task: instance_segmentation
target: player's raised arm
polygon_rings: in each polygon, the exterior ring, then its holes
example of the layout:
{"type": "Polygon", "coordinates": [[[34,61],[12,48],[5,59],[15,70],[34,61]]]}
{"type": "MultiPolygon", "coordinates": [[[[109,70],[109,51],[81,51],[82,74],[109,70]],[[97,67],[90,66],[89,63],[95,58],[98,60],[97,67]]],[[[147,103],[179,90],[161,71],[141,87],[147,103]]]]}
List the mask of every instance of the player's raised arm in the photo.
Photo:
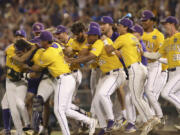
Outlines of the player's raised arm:
{"type": "Polygon", "coordinates": [[[16,51],[15,49],[16,53],[16,55],[12,57],[12,59],[20,63],[22,63],[26,61],[31,55],[33,52],[34,51],[38,48],[37,47],[36,45],[31,46],[33,45],[31,45],[26,41],[22,39],[18,40],[17,40],[15,44],[16,51]]]}

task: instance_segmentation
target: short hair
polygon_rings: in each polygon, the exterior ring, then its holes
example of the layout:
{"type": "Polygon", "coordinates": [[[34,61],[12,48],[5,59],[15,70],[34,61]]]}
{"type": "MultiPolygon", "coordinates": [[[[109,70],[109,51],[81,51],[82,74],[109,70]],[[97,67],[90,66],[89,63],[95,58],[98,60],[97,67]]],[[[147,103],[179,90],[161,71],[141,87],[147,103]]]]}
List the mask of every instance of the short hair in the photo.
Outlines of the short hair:
{"type": "Polygon", "coordinates": [[[31,44],[23,39],[19,39],[21,40],[17,40],[14,45],[17,50],[22,51],[28,50],[31,49],[31,44]]]}
{"type": "Polygon", "coordinates": [[[79,33],[84,31],[85,29],[85,25],[81,22],[78,22],[74,23],[71,27],[71,32],[74,34],[79,34],[79,33]]]}

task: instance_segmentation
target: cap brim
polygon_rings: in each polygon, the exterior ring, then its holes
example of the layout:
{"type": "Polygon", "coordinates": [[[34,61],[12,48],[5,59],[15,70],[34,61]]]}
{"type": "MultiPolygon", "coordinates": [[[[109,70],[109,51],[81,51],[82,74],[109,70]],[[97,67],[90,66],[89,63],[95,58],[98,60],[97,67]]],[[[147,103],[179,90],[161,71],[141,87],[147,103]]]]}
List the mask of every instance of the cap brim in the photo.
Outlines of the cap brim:
{"type": "Polygon", "coordinates": [[[149,19],[147,18],[142,18],[139,20],[143,21],[147,21],[149,19]]]}
{"type": "Polygon", "coordinates": [[[132,27],[129,29],[132,30],[134,32],[136,32],[136,30],[132,27]]]}
{"type": "Polygon", "coordinates": [[[19,34],[15,34],[15,36],[19,36],[24,37],[26,36],[19,34]]]}
{"type": "Polygon", "coordinates": [[[159,22],[163,24],[167,23],[166,20],[164,20],[164,19],[159,22]]]}

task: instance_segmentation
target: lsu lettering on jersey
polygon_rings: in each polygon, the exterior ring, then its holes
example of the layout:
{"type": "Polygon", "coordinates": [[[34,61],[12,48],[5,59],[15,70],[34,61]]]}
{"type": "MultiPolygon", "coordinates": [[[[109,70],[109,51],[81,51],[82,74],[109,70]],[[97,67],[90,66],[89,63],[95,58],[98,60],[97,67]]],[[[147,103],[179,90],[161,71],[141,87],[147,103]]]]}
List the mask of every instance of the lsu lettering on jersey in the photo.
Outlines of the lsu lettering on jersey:
{"type": "Polygon", "coordinates": [[[58,43],[53,43],[52,46],[45,50],[42,54],[40,58],[40,66],[45,68],[46,67],[47,67],[49,72],[53,77],[57,77],[61,75],[66,73],[70,73],[71,71],[68,64],[65,62],[64,57],[63,51],[61,47],[58,43]]]}
{"type": "Polygon", "coordinates": [[[155,28],[152,32],[148,33],[149,32],[144,32],[142,38],[142,39],[146,46],[147,51],[152,52],[157,52],[162,44],[163,44],[164,40],[164,36],[161,32],[156,29],[155,28]]]}
{"type": "Polygon", "coordinates": [[[15,49],[14,44],[10,44],[12,45],[8,46],[5,52],[6,54],[6,66],[12,69],[17,72],[21,72],[22,70],[20,64],[19,64],[11,58],[16,55],[15,53],[15,49]]]}
{"type": "Polygon", "coordinates": [[[168,61],[168,65],[169,67],[167,68],[173,68],[179,66],[180,66],[180,33],[177,33],[172,36],[166,39],[165,40],[162,46],[159,50],[159,52],[161,55],[166,57],[168,61]]]}
{"type": "MultiPolygon", "coordinates": [[[[114,54],[110,55],[106,53],[106,51],[104,47],[104,44],[102,40],[97,40],[92,46],[92,48],[90,52],[91,53],[97,56],[98,58],[98,64],[102,72],[105,73],[115,69],[123,68],[123,67],[120,61],[119,62],[119,58],[114,54]]],[[[112,40],[108,38],[109,42],[112,42],[112,40]]]]}
{"type": "Polygon", "coordinates": [[[114,48],[120,50],[121,54],[126,66],[127,67],[134,63],[141,62],[141,56],[139,48],[141,46],[138,40],[133,34],[129,33],[126,34],[122,35],[121,35],[116,39],[113,45],[114,48]]]}

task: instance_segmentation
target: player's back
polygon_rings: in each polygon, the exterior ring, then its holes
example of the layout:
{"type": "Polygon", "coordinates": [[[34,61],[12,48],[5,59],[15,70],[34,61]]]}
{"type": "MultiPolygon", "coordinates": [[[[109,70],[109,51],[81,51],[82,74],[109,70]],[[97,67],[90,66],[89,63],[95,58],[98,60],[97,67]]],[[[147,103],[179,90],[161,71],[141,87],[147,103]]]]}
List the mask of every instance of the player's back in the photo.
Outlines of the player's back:
{"type": "Polygon", "coordinates": [[[142,61],[141,60],[140,51],[138,50],[138,46],[140,46],[140,44],[138,40],[134,35],[130,33],[125,33],[127,34],[121,35],[116,39],[116,40],[113,45],[115,49],[120,49],[121,54],[126,66],[127,67],[134,63],[142,61]]]}

